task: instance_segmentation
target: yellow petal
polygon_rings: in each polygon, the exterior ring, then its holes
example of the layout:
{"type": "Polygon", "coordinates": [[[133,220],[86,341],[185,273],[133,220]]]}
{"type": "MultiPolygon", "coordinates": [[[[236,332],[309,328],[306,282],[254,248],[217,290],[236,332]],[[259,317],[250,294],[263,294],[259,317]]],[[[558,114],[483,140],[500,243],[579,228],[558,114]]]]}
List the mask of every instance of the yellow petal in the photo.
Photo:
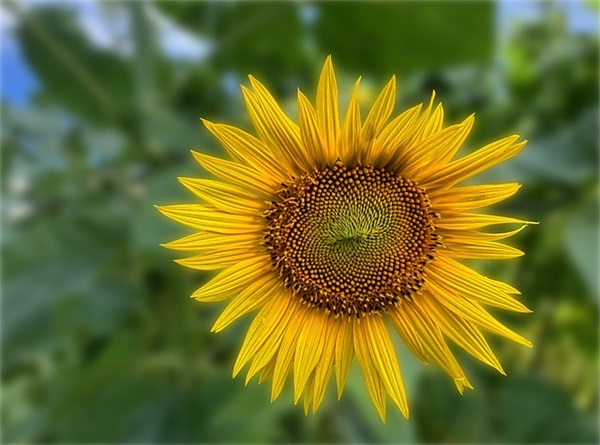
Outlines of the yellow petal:
{"type": "Polygon", "coordinates": [[[203,119],[202,121],[208,130],[217,138],[233,159],[246,165],[251,167],[267,177],[278,183],[288,178],[282,174],[283,172],[277,159],[270,151],[263,142],[238,128],[222,124],[215,124],[203,119]]]}
{"type": "Polygon", "coordinates": [[[457,316],[442,305],[434,298],[430,296],[426,296],[426,298],[422,298],[421,304],[428,310],[431,317],[436,323],[453,342],[481,361],[496,369],[501,373],[506,375],[500,363],[483,336],[479,330],[463,319],[457,316]]]}
{"type": "Polygon", "coordinates": [[[407,142],[415,130],[415,122],[417,121],[422,105],[422,103],[403,112],[385,127],[377,138],[372,148],[373,158],[373,163],[376,168],[386,167],[391,169],[390,164],[391,160],[396,158],[402,155],[403,150],[407,149],[407,142]]]}
{"type": "Polygon", "coordinates": [[[362,320],[353,319],[353,340],[355,353],[364,375],[367,388],[370,396],[377,409],[380,416],[385,423],[386,415],[386,389],[384,383],[380,377],[376,367],[372,359],[370,350],[367,343],[363,325],[361,325],[362,320]]]}
{"type": "Polygon", "coordinates": [[[327,329],[327,316],[318,309],[306,307],[304,310],[311,311],[311,315],[303,327],[298,338],[294,363],[294,401],[296,402],[300,397],[308,379],[315,368],[321,356],[324,345],[324,337],[327,329]]]}
{"type": "Polygon", "coordinates": [[[251,76],[249,76],[254,92],[253,93],[243,87],[243,93],[252,120],[257,132],[276,158],[286,162],[297,174],[310,170],[309,158],[301,142],[300,131],[297,125],[288,118],[268,91],[260,82],[251,76]]]}
{"type": "Polygon", "coordinates": [[[419,337],[418,333],[406,316],[403,311],[392,308],[387,312],[392,322],[398,333],[410,351],[425,364],[430,363],[424,347],[419,337]]]}
{"type": "Polygon", "coordinates": [[[300,128],[303,146],[305,146],[311,162],[311,167],[315,168],[323,168],[325,164],[325,158],[324,154],[325,150],[323,141],[318,124],[315,111],[306,97],[298,89],[298,107],[300,128]]]}
{"type": "Polygon", "coordinates": [[[397,308],[404,313],[418,333],[418,335],[428,355],[438,363],[446,373],[453,377],[458,389],[462,394],[462,387],[465,386],[471,388],[471,386],[454,356],[448,347],[437,325],[431,319],[425,310],[421,309],[416,302],[407,301],[397,308]]]}
{"type": "Polygon", "coordinates": [[[516,289],[498,281],[493,280],[483,276],[471,269],[449,258],[439,256],[428,265],[426,270],[429,277],[428,283],[432,281],[432,285],[438,284],[452,293],[472,299],[485,304],[513,311],[526,313],[531,311],[521,303],[509,295],[509,293],[516,293],[516,289]]]}
{"type": "Polygon", "coordinates": [[[197,162],[206,170],[219,178],[236,185],[241,186],[254,191],[264,197],[270,199],[276,190],[280,188],[279,182],[274,179],[272,175],[264,174],[253,168],[252,167],[210,156],[193,151],[192,153],[197,162]]]}
{"type": "Polygon", "coordinates": [[[225,250],[216,252],[206,253],[182,259],[175,260],[176,263],[193,269],[204,270],[210,270],[221,269],[240,262],[246,260],[254,258],[261,253],[258,249],[258,246],[253,248],[245,248],[234,250],[225,250]]]}
{"type": "Polygon", "coordinates": [[[524,225],[514,230],[505,232],[490,233],[468,230],[438,230],[437,232],[441,237],[444,243],[460,245],[462,243],[496,241],[511,237],[519,233],[528,226],[524,225]]]}
{"type": "Polygon", "coordinates": [[[234,298],[223,311],[212,327],[211,332],[219,332],[230,324],[249,312],[262,306],[269,301],[272,296],[280,291],[279,287],[280,283],[279,278],[274,274],[270,274],[257,279],[234,298]]]}
{"type": "Polygon", "coordinates": [[[262,238],[262,234],[253,233],[236,235],[228,234],[222,234],[211,232],[200,232],[184,237],[168,243],[162,244],[162,246],[170,249],[184,251],[201,251],[206,253],[213,252],[248,249],[258,246],[261,242],[262,238]]]}
{"type": "Polygon", "coordinates": [[[371,357],[379,375],[392,399],[400,409],[404,416],[408,419],[409,413],[404,388],[401,377],[397,358],[389,335],[381,317],[375,315],[364,317],[360,325],[362,332],[363,339],[366,343],[370,352],[371,357]]]}
{"type": "Polygon", "coordinates": [[[476,242],[455,242],[444,239],[444,254],[451,258],[474,259],[509,259],[519,257],[525,254],[520,250],[515,248],[501,243],[488,241],[476,242]]]}
{"type": "MultiPolygon", "coordinates": [[[[280,322],[281,325],[274,329],[272,333],[266,338],[261,346],[256,352],[254,359],[247,374],[246,385],[252,377],[269,363],[275,356],[275,355],[280,348],[281,343],[289,322],[297,313],[294,311],[295,305],[290,304],[287,312],[280,322]]],[[[278,293],[280,294],[271,299],[281,298],[281,293],[289,294],[288,289],[282,289],[278,293]]],[[[272,304],[271,302],[266,304],[272,304]]]]}
{"type": "Polygon", "coordinates": [[[362,148],[360,144],[361,122],[361,118],[358,97],[358,89],[361,79],[359,78],[356,83],[351,98],[342,128],[341,132],[340,143],[338,149],[339,154],[342,161],[345,165],[352,165],[356,163],[358,159],[358,154],[362,148]]]}
{"type": "Polygon", "coordinates": [[[280,338],[284,332],[291,315],[289,310],[292,297],[288,292],[281,292],[279,298],[275,298],[262,308],[250,326],[239,354],[234,365],[233,372],[234,378],[250,359],[251,360],[268,339],[272,343],[276,343],[276,340],[280,338]]]}
{"type": "Polygon", "coordinates": [[[314,373],[314,388],[313,413],[315,413],[324,398],[326,388],[330,378],[333,366],[336,340],[339,329],[341,323],[345,323],[345,321],[337,319],[328,319],[326,322],[326,331],[324,335],[324,345],[321,358],[317,364],[314,373]]]}
{"type": "Polygon", "coordinates": [[[393,165],[394,169],[399,170],[403,176],[413,178],[420,182],[429,176],[428,172],[436,170],[445,165],[445,155],[450,152],[455,153],[461,146],[471,130],[473,122],[473,115],[460,124],[453,125],[433,134],[410,147],[402,157],[398,158],[397,162],[393,165]]]}
{"type": "Polygon", "coordinates": [[[187,188],[198,197],[207,203],[224,212],[229,213],[256,216],[262,214],[266,207],[265,202],[258,198],[258,196],[238,187],[223,182],[206,179],[184,178],[180,176],[179,181],[187,188]]]}
{"type": "Polygon", "coordinates": [[[365,164],[372,161],[372,147],[376,138],[387,121],[393,110],[395,104],[396,84],[396,79],[394,75],[383,89],[366,118],[360,134],[361,145],[364,152],[359,153],[359,162],[365,164]]]}
{"type": "Polygon", "coordinates": [[[525,141],[517,144],[513,143],[518,139],[518,136],[511,136],[487,145],[471,154],[450,163],[445,167],[426,178],[421,181],[421,186],[427,189],[444,188],[448,188],[517,154],[527,142],[525,141]]]}
{"type": "Polygon", "coordinates": [[[263,368],[259,377],[259,384],[263,383],[265,381],[269,378],[272,377],[275,365],[275,363],[276,359],[274,357],[269,363],[268,365],[263,368]]]}
{"type": "Polygon", "coordinates": [[[489,225],[506,224],[538,224],[535,222],[522,220],[514,218],[501,216],[465,213],[461,214],[456,214],[444,213],[435,223],[436,227],[451,230],[468,230],[481,228],[489,225]]]}
{"type": "Polygon", "coordinates": [[[338,399],[341,398],[349,370],[354,356],[353,341],[353,323],[349,320],[341,319],[338,332],[336,337],[335,354],[335,365],[337,388],[338,399]]]}
{"type": "MultiPolygon", "coordinates": [[[[303,406],[305,415],[308,415],[310,410],[310,405],[313,401],[314,397],[314,373],[310,375],[310,376],[306,384],[306,388],[304,401],[303,406]]],[[[295,404],[297,401],[295,399],[295,404]]]]}
{"type": "Polygon", "coordinates": [[[514,183],[491,185],[482,185],[452,188],[434,191],[428,194],[433,206],[433,210],[441,213],[446,211],[457,212],[491,205],[508,198],[513,195],[520,189],[521,185],[514,183]]]}
{"type": "Polygon", "coordinates": [[[423,130],[423,140],[438,132],[442,129],[443,125],[443,120],[444,112],[443,107],[441,103],[439,103],[433,113],[427,121],[423,130]]]}
{"type": "Polygon", "coordinates": [[[264,227],[264,222],[262,217],[258,216],[252,216],[231,214],[222,212],[204,205],[194,204],[155,206],[161,213],[170,218],[185,225],[201,230],[226,234],[238,234],[254,232],[261,232],[264,227]]]}
{"type": "Polygon", "coordinates": [[[411,135],[407,142],[408,146],[412,146],[418,143],[424,139],[430,136],[430,135],[426,130],[430,121],[433,108],[434,101],[436,96],[435,90],[433,90],[431,96],[428,106],[425,109],[414,125],[414,131],[411,135]]]}
{"type": "Polygon", "coordinates": [[[317,122],[323,137],[325,158],[328,163],[333,163],[335,160],[339,129],[338,96],[337,83],[331,59],[331,55],[327,58],[321,73],[317,90],[316,111],[317,122]]]}
{"type": "Polygon", "coordinates": [[[265,275],[272,274],[269,256],[252,258],[238,263],[221,272],[207,283],[192,294],[192,298],[205,302],[221,301],[231,297],[254,281],[265,275]]]}
{"type": "Polygon", "coordinates": [[[298,302],[295,302],[296,306],[295,311],[296,315],[290,321],[281,343],[279,352],[276,359],[275,368],[273,374],[273,380],[271,396],[271,401],[275,400],[281,392],[293,361],[296,349],[297,341],[299,334],[309,317],[310,312],[303,309],[307,309],[298,302]]]}
{"type": "Polygon", "coordinates": [[[487,330],[491,332],[504,337],[528,347],[532,347],[530,342],[500,323],[476,302],[465,298],[461,298],[443,287],[440,283],[434,283],[430,280],[428,284],[428,289],[437,300],[460,317],[467,319],[477,324],[487,330]]]}

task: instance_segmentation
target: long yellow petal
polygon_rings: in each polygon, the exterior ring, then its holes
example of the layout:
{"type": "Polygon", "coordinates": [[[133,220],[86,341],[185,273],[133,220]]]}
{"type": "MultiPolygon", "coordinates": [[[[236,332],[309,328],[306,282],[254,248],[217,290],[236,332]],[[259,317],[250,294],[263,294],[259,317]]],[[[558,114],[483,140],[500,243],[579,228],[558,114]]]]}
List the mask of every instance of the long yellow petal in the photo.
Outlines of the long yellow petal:
{"type": "Polygon", "coordinates": [[[166,248],[183,251],[200,251],[205,253],[234,250],[249,249],[259,245],[262,239],[262,235],[257,233],[237,234],[222,234],[211,232],[199,232],[161,245],[166,248]]]}
{"type": "MultiPolygon", "coordinates": [[[[305,415],[308,415],[310,410],[310,405],[314,399],[314,373],[312,373],[307,381],[306,386],[305,396],[303,404],[303,407],[305,415]]],[[[294,402],[297,403],[297,400],[294,402]]]]}
{"type": "Polygon", "coordinates": [[[455,242],[444,239],[444,254],[449,257],[453,258],[472,259],[507,259],[516,258],[525,254],[522,251],[513,247],[500,243],[491,241],[471,242],[455,242]]]}
{"type": "Polygon", "coordinates": [[[511,231],[503,232],[490,233],[468,230],[463,231],[459,230],[447,231],[449,230],[438,230],[437,232],[441,237],[445,243],[454,244],[458,245],[467,242],[482,242],[502,240],[514,236],[528,226],[524,225],[511,231]]]}
{"type": "MultiPolygon", "coordinates": [[[[254,375],[268,364],[275,356],[280,347],[284,335],[290,320],[296,315],[295,306],[291,304],[288,308],[287,312],[280,322],[282,326],[279,326],[274,330],[272,334],[267,337],[255,354],[254,359],[247,374],[246,385],[254,375]]],[[[271,299],[281,298],[281,294],[289,294],[288,289],[282,289],[278,291],[279,295],[271,299]]]]}
{"type": "Polygon", "coordinates": [[[309,101],[299,89],[298,91],[298,108],[300,128],[302,142],[306,149],[311,163],[311,167],[320,169],[324,167],[326,160],[324,154],[326,150],[317,120],[316,113],[309,101]]]}
{"type": "Polygon", "coordinates": [[[364,325],[361,325],[362,320],[358,319],[353,319],[353,340],[355,353],[359,363],[363,371],[368,392],[383,422],[385,422],[386,414],[386,388],[383,381],[380,377],[376,367],[371,356],[371,352],[368,345],[364,331],[364,325]]]}
{"type": "Polygon", "coordinates": [[[410,351],[425,364],[429,364],[429,359],[425,351],[425,349],[420,339],[418,332],[404,313],[404,312],[395,308],[391,308],[388,313],[392,322],[398,333],[410,351]]]}
{"type": "Polygon", "coordinates": [[[433,90],[430,99],[429,103],[414,125],[414,130],[411,135],[407,141],[407,145],[410,147],[416,144],[430,136],[427,130],[430,121],[436,94],[435,90],[433,90]]]}
{"type": "Polygon", "coordinates": [[[261,232],[265,226],[261,216],[253,216],[224,213],[216,209],[211,208],[207,206],[198,204],[185,204],[181,205],[155,206],[164,215],[178,222],[196,229],[225,234],[237,234],[255,232],[261,232]]]}
{"type": "Polygon", "coordinates": [[[515,155],[522,149],[527,142],[515,143],[519,136],[511,136],[492,143],[464,157],[450,163],[445,167],[428,177],[421,180],[421,184],[425,189],[448,188],[515,155]]]}
{"type": "Polygon", "coordinates": [[[477,229],[491,225],[504,224],[537,224],[537,222],[527,221],[509,217],[481,214],[474,214],[470,213],[456,214],[444,213],[435,223],[436,227],[451,230],[468,230],[477,229]]]}
{"type": "Polygon", "coordinates": [[[259,384],[261,384],[265,381],[271,377],[272,377],[275,365],[276,360],[276,356],[272,358],[268,365],[263,368],[259,377],[259,384]]]}
{"type": "Polygon", "coordinates": [[[240,129],[235,127],[223,124],[215,124],[203,119],[202,121],[206,127],[219,141],[233,159],[253,168],[278,183],[287,178],[277,159],[270,151],[263,142],[240,129]]]}
{"type": "Polygon", "coordinates": [[[191,152],[196,160],[205,170],[219,178],[236,185],[241,186],[254,191],[258,194],[269,199],[273,196],[274,192],[280,188],[280,180],[278,183],[272,175],[264,174],[256,170],[252,167],[210,156],[193,151],[191,152]]]}
{"type": "Polygon", "coordinates": [[[321,73],[317,90],[316,109],[317,122],[323,137],[324,147],[323,145],[326,162],[333,163],[337,154],[337,146],[339,131],[338,92],[336,79],[330,55],[326,60],[321,73]]]}
{"type": "Polygon", "coordinates": [[[188,178],[180,177],[179,180],[184,186],[202,200],[220,210],[227,213],[255,216],[260,216],[266,208],[265,202],[259,199],[257,195],[253,194],[248,191],[224,182],[205,179],[188,178]]]}
{"type": "Polygon", "coordinates": [[[517,290],[505,284],[483,276],[471,269],[451,259],[440,256],[427,265],[428,282],[428,286],[437,284],[459,296],[463,296],[491,306],[513,311],[525,313],[531,312],[527,307],[508,294],[517,290]]]}
{"type": "Polygon", "coordinates": [[[324,345],[321,358],[317,364],[314,373],[314,385],[313,414],[318,409],[322,402],[324,397],[326,388],[332,372],[337,334],[339,330],[340,324],[346,322],[342,320],[329,318],[326,322],[326,332],[324,336],[324,345]]]}
{"type": "Polygon", "coordinates": [[[446,373],[453,377],[458,390],[462,393],[463,387],[472,388],[462,369],[447,345],[437,325],[431,319],[427,313],[414,302],[406,302],[397,308],[402,310],[417,331],[424,347],[428,355],[438,363],[446,373]]]}
{"type": "Polygon", "coordinates": [[[203,302],[211,302],[220,301],[232,297],[242,289],[261,277],[272,273],[269,257],[265,256],[242,261],[232,266],[221,272],[191,295],[191,297],[203,302]]]}
{"type": "Polygon", "coordinates": [[[500,363],[480,331],[463,319],[457,316],[431,296],[427,296],[420,302],[436,323],[453,342],[481,361],[496,369],[501,373],[506,375],[500,363]]]}
{"type": "Polygon", "coordinates": [[[277,157],[287,161],[288,165],[298,173],[310,170],[310,161],[302,144],[298,125],[288,118],[268,91],[260,82],[251,76],[249,76],[254,92],[252,93],[243,87],[243,92],[250,114],[253,123],[260,137],[277,157]]]}
{"type": "Polygon", "coordinates": [[[385,127],[377,138],[372,148],[373,158],[373,165],[377,168],[390,168],[390,161],[401,155],[402,152],[408,147],[407,142],[413,134],[415,130],[415,123],[418,119],[422,103],[403,112],[385,127]]]}
{"type": "Polygon", "coordinates": [[[218,318],[211,329],[211,332],[219,332],[238,319],[248,313],[262,306],[271,299],[274,294],[278,294],[280,290],[279,287],[280,283],[278,278],[274,273],[260,278],[256,280],[236,296],[223,311],[218,318]]]}
{"type": "Polygon", "coordinates": [[[356,163],[358,159],[358,154],[362,148],[360,144],[361,122],[361,118],[358,97],[358,89],[361,79],[359,78],[356,83],[351,98],[342,128],[338,150],[342,162],[346,165],[352,165],[356,163]]]}
{"type": "Polygon", "coordinates": [[[309,377],[315,368],[318,362],[321,357],[324,346],[324,337],[326,333],[327,323],[327,316],[319,310],[314,308],[306,308],[303,310],[312,311],[311,315],[303,327],[298,338],[294,363],[294,401],[297,402],[301,395],[304,389],[309,377]]]}
{"type": "Polygon", "coordinates": [[[467,210],[488,206],[499,202],[512,196],[520,189],[521,185],[514,183],[506,183],[508,184],[488,185],[482,185],[453,188],[434,191],[428,194],[434,210],[441,213],[445,211],[457,212],[467,210]]]}
{"type": "Polygon", "coordinates": [[[396,79],[394,75],[389,82],[388,82],[378,97],[366,118],[361,131],[360,137],[362,150],[359,154],[359,162],[365,164],[372,161],[373,147],[376,138],[387,121],[393,110],[395,104],[396,84],[396,79]]]}
{"type": "Polygon", "coordinates": [[[199,270],[212,270],[221,269],[248,259],[254,258],[261,253],[258,249],[259,247],[249,248],[245,248],[234,250],[225,250],[216,252],[206,253],[186,258],[174,260],[175,262],[186,267],[199,270]]]}
{"type": "Polygon", "coordinates": [[[338,399],[341,398],[349,370],[354,357],[353,336],[353,322],[349,320],[341,319],[338,332],[336,337],[335,354],[335,366],[337,389],[338,399]]]}
{"type": "Polygon", "coordinates": [[[234,365],[233,372],[234,378],[250,359],[252,359],[267,340],[274,341],[281,337],[286,327],[291,315],[289,310],[292,297],[288,292],[281,292],[278,298],[273,299],[259,312],[249,328],[245,339],[239,354],[234,365]]]}
{"type": "Polygon", "coordinates": [[[444,110],[442,104],[438,103],[433,113],[428,120],[424,127],[423,132],[422,138],[425,139],[438,132],[442,129],[443,125],[444,110]]]}
{"type": "Polygon", "coordinates": [[[288,326],[281,343],[279,352],[277,356],[274,370],[271,397],[271,401],[275,400],[280,394],[284,386],[287,377],[291,368],[296,350],[298,336],[309,317],[310,312],[303,309],[307,309],[298,302],[293,302],[297,307],[295,310],[296,316],[290,320],[288,326]]]}
{"type": "Polygon", "coordinates": [[[473,117],[471,116],[460,124],[450,126],[428,137],[406,150],[403,156],[399,157],[393,168],[400,171],[401,175],[415,179],[420,182],[429,175],[425,173],[436,167],[444,164],[438,164],[444,156],[445,152],[456,152],[468,135],[472,127],[473,121],[473,117]]]}
{"type": "Polygon", "coordinates": [[[481,305],[474,301],[465,298],[461,298],[438,283],[433,284],[431,281],[428,285],[428,289],[437,300],[460,317],[467,319],[477,324],[487,330],[493,333],[504,337],[528,347],[532,347],[531,343],[502,324],[488,313],[481,305]]]}
{"type": "Polygon", "coordinates": [[[409,418],[409,411],[405,392],[400,373],[400,370],[394,348],[385,325],[380,317],[374,315],[364,317],[361,324],[363,340],[367,343],[374,364],[390,396],[399,408],[405,417],[409,418]]]}

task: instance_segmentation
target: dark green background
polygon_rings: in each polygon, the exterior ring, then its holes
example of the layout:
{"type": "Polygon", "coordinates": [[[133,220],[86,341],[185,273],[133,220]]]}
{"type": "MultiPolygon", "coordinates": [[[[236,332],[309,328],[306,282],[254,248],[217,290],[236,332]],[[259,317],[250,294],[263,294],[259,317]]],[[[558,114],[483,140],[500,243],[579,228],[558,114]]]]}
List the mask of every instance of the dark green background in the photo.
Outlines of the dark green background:
{"type": "Polygon", "coordinates": [[[42,86],[25,107],[2,104],[2,441],[23,443],[154,442],[166,443],[329,442],[575,443],[598,442],[598,35],[569,33],[561,8],[544,3],[540,20],[513,22],[508,33],[497,33],[495,3],[170,3],[108,3],[101,6],[110,13],[123,14],[131,25],[132,52],[126,56],[93,45],[75,22],[73,4],[56,4],[25,10],[16,3],[5,4],[18,20],[16,35],[29,64],[42,86]],[[518,196],[493,210],[542,223],[519,234],[514,242],[528,254],[519,260],[470,263],[475,269],[518,286],[533,315],[495,314],[534,342],[534,350],[491,339],[509,377],[501,376],[457,351],[476,389],[459,397],[450,379],[434,366],[422,366],[397,342],[412,415],[408,422],[390,405],[387,425],[381,424],[358,371],[354,366],[342,402],[336,402],[332,386],[318,415],[305,417],[300,406],[293,406],[289,389],[271,405],[268,386],[230,379],[232,365],[251,316],[216,336],[208,331],[223,305],[201,305],[186,297],[211,275],[184,269],[170,260],[178,255],[157,245],[188,232],[159,215],[151,205],[194,201],[175,180],[178,175],[203,175],[189,154],[190,147],[219,156],[224,154],[199,123],[199,116],[250,128],[239,90],[227,89],[225,79],[245,83],[248,72],[262,80],[294,116],[297,85],[312,95],[325,56],[333,55],[344,108],[355,77],[363,76],[361,99],[365,109],[392,73],[399,76],[398,110],[427,99],[433,87],[446,108],[447,122],[455,123],[476,111],[475,128],[463,154],[480,144],[518,132],[531,142],[518,157],[478,177],[478,182],[518,181],[524,185],[518,196]],[[197,60],[169,58],[159,45],[150,9],[154,7],[184,30],[203,37],[214,46],[211,55],[197,60]]]}

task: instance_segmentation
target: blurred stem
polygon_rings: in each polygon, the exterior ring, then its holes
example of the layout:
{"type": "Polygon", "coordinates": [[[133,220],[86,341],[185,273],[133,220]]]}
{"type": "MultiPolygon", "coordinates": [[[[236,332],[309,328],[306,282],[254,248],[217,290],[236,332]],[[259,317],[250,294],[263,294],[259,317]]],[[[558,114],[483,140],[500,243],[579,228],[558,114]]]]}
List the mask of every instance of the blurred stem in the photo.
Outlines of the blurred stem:
{"type": "Polygon", "coordinates": [[[30,15],[21,10],[17,3],[12,0],[8,0],[3,3],[7,8],[16,15],[24,24],[30,28],[33,33],[52,55],[56,57],[63,68],[71,74],[89,93],[98,103],[101,108],[109,115],[114,114],[114,107],[111,99],[98,82],[93,76],[79,61],[72,57],[68,50],[59,43],[46,29],[43,24],[30,15]]]}

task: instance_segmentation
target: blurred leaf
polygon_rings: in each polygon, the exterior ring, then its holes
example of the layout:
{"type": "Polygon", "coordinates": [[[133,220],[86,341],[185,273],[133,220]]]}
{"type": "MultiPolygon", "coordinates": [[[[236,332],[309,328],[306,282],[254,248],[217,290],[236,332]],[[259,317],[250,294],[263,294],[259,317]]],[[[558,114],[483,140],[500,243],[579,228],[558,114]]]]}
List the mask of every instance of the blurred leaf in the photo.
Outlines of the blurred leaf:
{"type": "Polygon", "coordinates": [[[204,380],[196,380],[187,385],[176,384],[175,387],[165,388],[160,397],[140,407],[128,427],[128,436],[133,442],[148,443],[272,443],[280,433],[281,404],[256,403],[256,399],[267,398],[264,388],[253,385],[244,388],[240,381],[232,381],[229,375],[213,375],[204,380]]]}
{"type": "Polygon", "coordinates": [[[565,232],[565,246],[571,262],[573,263],[591,292],[596,298],[600,298],[600,285],[598,279],[598,272],[599,268],[598,255],[600,244],[599,232],[600,228],[599,213],[600,212],[597,193],[590,198],[582,203],[568,222],[565,232]]]}
{"type": "Polygon", "coordinates": [[[82,31],[77,27],[73,11],[66,8],[47,7],[31,9],[26,13],[17,30],[17,35],[27,60],[44,86],[43,95],[53,101],[57,101],[79,115],[95,122],[109,123],[116,116],[125,114],[132,106],[134,89],[131,69],[127,61],[112,53],[92,45],[82,31]]]}
{"type": "Polygon", "coordinates": [[[249,73],[259,78],[272,78],[276,92],[284,85],[292,84],[297,76],[308,72],[307,59],[303,50],[303,30],[298,5],[292,2],[271,3],[255,2],[167,2],[155,2],[160,11],[172,18],[192,32],[200,34],[214,45],[210,60],[212,68],[221,71],[234,70],[244,76],[249,73]]]}
{"type": "Polygon", "coordinates": [[[155,397],[158,389],[156,383],[139,373],[142,347],[139,334],[123,332],[113,340],[89,366],[71,375],[62,376],[63,383],[68,383],[63,394],[56,398],[50,421],[50,430],[57,434],[58,441],[76,443],[102,442],[107,443],[121,442],[124,438],[125,426],[135,408],[155,397]]]}
{"type": "Polygon", "coordinates": [[[594,443],[598,441],[597,431],[587,426],[584,417],[575,410],[567,395],[559,389],[536,377],[512,377],[503,384],[496,400],[492,401],[495,415],[495,426],[498,440],[505,443],[594,443]]]}
{"type": "Polygon", "coordinates": [[[599,117],[597,108],[585,110],[573,123],[552,133],[530,141],[516,157],[479,176],[488,180],[514,180],[531,183],[537,180],[552,180],[552,187],[559,187],[560,183],[575,184],[580,184],[597,176],[598,152],[598,121],[599,117]]]}
{"type": "Polygon", "coordinates": [[[48,348],[52,342],[57,340],[52,334],[59,308],[88,291],[100,265],[105,257],[97,253],[83,254],[74,252],[69,257],[43,263],[18,276],[9,278],[2,283],[2,337],[8,346],[3,352],[3,366],[9,366],[14,358],[29,352],[29,348],[48,348]],[[45,342],[39,340],[44,338],[45,342]]]}
{"type": "Polygon", "coordinates": [[[479,382],[472,382],[476,388],[474,391],[465,388],[465,394],[461,396],[450,379],[438,368],[436,369],[427,369],[415,389],[417,397],[413,407],[414,414],[413,419],[420,443],[484,443],[489,436],[490,402],[485,399],[486,395],[479,382]]]}
{"type": "Polygon", "coordinates": [[[492,56],[493,36],[494,5],[489,2],[327,2],[318,4],[315,32],[319,47],[324,51],[331,54],[341,66],[362,73],[367,66],[371,72],[388,75],[426,69],[431,69],[467,63],[475,64],[488,62],[492,56]]]}

